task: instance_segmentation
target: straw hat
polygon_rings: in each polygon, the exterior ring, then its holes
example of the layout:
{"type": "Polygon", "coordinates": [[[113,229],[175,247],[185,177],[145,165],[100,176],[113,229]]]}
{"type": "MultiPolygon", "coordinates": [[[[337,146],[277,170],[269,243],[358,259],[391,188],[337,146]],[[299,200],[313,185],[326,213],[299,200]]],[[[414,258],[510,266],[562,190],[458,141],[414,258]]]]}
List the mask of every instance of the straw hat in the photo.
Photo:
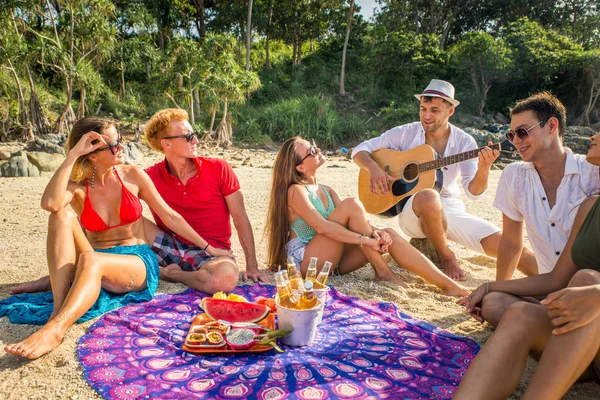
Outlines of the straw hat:
{"type": "Polygon", "coordinates": [[[454,99],[455,90],[454,86],[450,83],[446,81],[436,79],[432,79],[427,87],[422,94],[415,94],[415,97],[420,100],[422,96],[433,97],[439,97],[447,101],[453,105],[457,107],[460,103],[458,100],[454,99]]]}

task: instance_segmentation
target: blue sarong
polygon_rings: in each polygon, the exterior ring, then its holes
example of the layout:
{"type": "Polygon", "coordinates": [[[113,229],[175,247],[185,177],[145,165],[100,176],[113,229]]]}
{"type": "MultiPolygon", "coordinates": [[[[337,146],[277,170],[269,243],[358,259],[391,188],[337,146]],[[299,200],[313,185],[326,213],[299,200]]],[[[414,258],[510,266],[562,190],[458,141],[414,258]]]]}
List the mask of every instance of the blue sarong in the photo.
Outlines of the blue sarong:
{"type": "MultiPolygon", "coordinates": [[[[106,249],[95,249],[96,252],[113,254],[134,255],[139,257],[144,263],[146,267],[146,274],[147,288],[140,292],[130,292],[122,294],[114,294],[101,288],[97,302],[76,322],[80,323],[99,316],[109,311],[133,302],[143,302],[151,300],[157,289],[159,278],[159,269],[157,256],[148,244],[128,246],[118,246],[106,249]]],[[[52,292],[43,292],[41,293],[29,293],[15,295],[0,301],[0,317],[7,315],[11,323],[41,325],[46,323],[54,308],[52,292]]]]}

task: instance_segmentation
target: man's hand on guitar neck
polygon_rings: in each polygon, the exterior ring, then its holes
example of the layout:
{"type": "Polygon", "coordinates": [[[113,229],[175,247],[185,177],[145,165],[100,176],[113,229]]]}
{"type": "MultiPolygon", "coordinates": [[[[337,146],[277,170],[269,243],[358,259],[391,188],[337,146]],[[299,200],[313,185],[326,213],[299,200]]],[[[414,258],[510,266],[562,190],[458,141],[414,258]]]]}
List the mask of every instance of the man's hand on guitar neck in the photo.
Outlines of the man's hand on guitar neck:
{"type": "Polygon", "coordinates": [[[377,164],[373,162],[373,164],[368,170],[370,178],[370,192],[376,195],[386,195],[390,192],[390,187],[389,182],[393,182],[397,179],[388,174],[377,164]]]}
{"type": "Polygon", "coordinates": [[[489,171],[493,162],[500,156],[500,151],[495,149],[493,150],[490,148],[493,144],[491,141],[487,143],[489,147],[485,147],[480,150],[478,157],[479,161],[478,162],[478,170],[484,170],[489,171]]]}

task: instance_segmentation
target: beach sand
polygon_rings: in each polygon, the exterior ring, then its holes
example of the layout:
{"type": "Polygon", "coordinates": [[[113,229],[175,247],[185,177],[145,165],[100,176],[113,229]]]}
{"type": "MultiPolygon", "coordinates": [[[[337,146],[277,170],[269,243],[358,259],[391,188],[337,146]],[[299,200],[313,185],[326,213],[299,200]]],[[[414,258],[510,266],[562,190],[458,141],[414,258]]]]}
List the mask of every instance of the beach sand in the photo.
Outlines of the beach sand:
{"type": "MultiPolygon", "coordinates": [[[[94,321],[72,326],[60,347],[38,360],[26,361],[5,353],[4,344],[21,341],[36,330],[35,326],[9,324],[8,318],[1,318],[0,323],[0,399],[50,399],[55,398],[84,399],[101,397],[86,383],[76,355],[77,342],[94,321]]],[[[19,282],[37,278],[46,274],[45,246],[48,213],[40,208],[40,199],[50,176],[38,178],[0,178],[0,298],[8,297],[10,286],[19,282]]],[[[420,278],[400,269],[391,261],[393,268],[409,285],[409,289],[401,290],[390,284],[375,282],[372,270],[368,267],[346,276],[332,278],[330,282],[340,292],[370,300],[392,302],[403,312],[426,321],[456,334],[467,336],[483,344],[493,331],[489,326],[480,324],[465,314],[464,309],[455,303],[456,299],[442,295],[436,287],[426,283],[420,278]]],[[[270,186],[274,153],[262,150],[254,151],[236,149],[228,151],[204,149],[201,153],[224,157],[230,161],[240,181],[247,211],[254,230],[259,265],[264,266],[266,259],[266,244],[263,236],[270,186]]],[[[357,196],[357,183],[358,167],[344,157],[332,156],[319,172],[320,183],[332,186],[342,198],[357,196]]],[[[495,277],[495,260],[475,253],[455,244],[450,244],[459,259],[459,263],[469,276],[466,286],[472,289],[495,277]]],[[[492,171],[489,190],[478,202],[466,201],[468,211],[497,224],[501,224],[501,213],[491,206],[501,171],[492,171]]],[[[574,385],[564,399],[600,399],[600,385],[586,383],[574,385]]],[[[529,359],[523,379],[511,398],[519,399],[537,363],[529,359]]],[[[183,285],[161,281],[157,293],[176,293],[186,289],[183,285]]],[[[385,219],[373,216],[372,224],[379,227],[392,227],[398,229],[396,219],[385,219]]],[[[234,251],[242,265],[245,260],[235,231],[232,239],[234,251]]],[[[138,165],[147,166],[161,159],[158,154],[148,154],[138,165]]],[[[145,215],[150,216],[146,206],[145,215]]]]}

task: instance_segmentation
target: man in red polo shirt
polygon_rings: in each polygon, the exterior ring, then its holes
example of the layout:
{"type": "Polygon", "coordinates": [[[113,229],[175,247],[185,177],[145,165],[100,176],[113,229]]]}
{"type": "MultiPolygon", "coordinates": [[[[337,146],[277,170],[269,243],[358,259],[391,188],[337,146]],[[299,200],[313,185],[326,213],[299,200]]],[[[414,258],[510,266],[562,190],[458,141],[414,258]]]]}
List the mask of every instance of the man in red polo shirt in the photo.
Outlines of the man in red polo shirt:
{"type": "Polygon", "coordinates": [[[203,250],[170,231],[154,213],[155,225],[148,221],[145,226],[147,236],[154,250],[158,254],[161,267],[161,278],[182,283],[197,290],[208,293],[222,291],[231,292],[238,282],[238,267],[231,253],[231,219],[233,219],[246,260],[244,279],[267,282],[268,276],[258,270],[252,228],[245,210],[243,198],[238,180],[230,165],[223,159],[199,157],[197,153],[198,136],[188,121],[187,111],[179,109],[166,109],[156,113],[146,124],[145,133],[147,141],[152,148],[165,154],[164,160],[146,169],[162,198],[193,227],[196,232],[209,243],[203,250]]]}

